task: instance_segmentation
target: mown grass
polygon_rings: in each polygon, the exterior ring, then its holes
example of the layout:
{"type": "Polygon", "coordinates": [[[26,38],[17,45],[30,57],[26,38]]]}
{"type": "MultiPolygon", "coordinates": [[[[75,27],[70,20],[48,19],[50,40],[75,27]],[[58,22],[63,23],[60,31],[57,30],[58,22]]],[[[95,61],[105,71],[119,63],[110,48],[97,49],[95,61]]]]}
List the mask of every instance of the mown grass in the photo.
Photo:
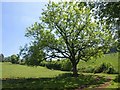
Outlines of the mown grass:
{"type": "MultiPolygon", "coordinates": [[[[88,88],[94,88],[100,85],[100,84],[104,84],[105,82],[109,82],[109,85],[104,88],[108,88],[111,90],[113,89],[111,88],[118,88],[118,84],[120,84],[120,82],[116,81],[116,78],[118,74],[107,74],[101,73],[97,74],[91,73],[84,73],[80,74],[78,78],[76,78],[72,77],[70,72],[61,71],[55,70],[51,70],[44,67],[39,66],[37,67],[29,67],[24,65],[20,65],[8,63],[0,63],[1,66],[2,64],[2,69],[0,69],[0,71],[2,74],[2,76],[3,90],[6,89],[11,90],[9,89],[20,90],[24,89],[27,90],[32,90],[36,89],[43,90],[72,90],[77,88],[81,89],[85,88],[88,90],[90,89],[88,88]]],[[[109,63],[111,63],[118,71],[118,58],[117,54],[110,54],[112,55],[107,55],[104,57],[100,58],[96,60],[91,60],[87,62],[80,62],[78,66],[78,68],[82,67],[89,68],[90,65],[94,67],[94,68],[99,64],[104,62],[109,63]]],[[[103,89],[105,90],[107,89],[103,89]]]]}
{"type": "MultiPolygon", "coordinates": [[[[104,78],[110,79],[109,83],[110,84],[106,86],[104,90],[108,89],[109,90],[114,90],[115,89],[116,90],[116,88],[120,88],[120,81],[119,83],[120,79],[119,81],[117,77],[118,77],[118,74],[110,74],[100,73],[96,74],[90,73],[84,73],[84,75],[96,75],[102,77],[106,77],[104,78]]],[[[88,88],[93,88],[97,86],[92,85],[88,88]]],[[[98,86],[99,86],[99,85],[98,84],[98,86]]]]}
{"type": "Polygon", "coordinates": [[[61,71],[55,70],[51,70],[44,67],[39,66],[37,67],[33,67],[22,65],[13,64],[9,63],[2,63],[2,78],[19,78],[17,77],[22,78],[31,78],[35,77],[33,78],[46,77],[54,77],[60,74],[64,73],[66,73],[61,71]]]}
{"type": "Polygon", "coordinates": [[[11,79],[7,79],[3,80],[3,89],[19,89],[23,90],[21,89],[32,90],[36,89],[43,90],[51,90],[49,89],[54,90],[72,90],[78,88],[88,88],[90,86],[97,86],[104,83],[105,82],[109,81],[109,80],[102,76],[102,77],[95,75],[79,75],[79,77],[75,78],[76,77],[72,77],[70,73],[66,73],[68,74],[62,74],[56,77],[52,78],[26,78],[28,79],[23,78],[11,79]]]}
{"type": "Polygon", "coordinates": [[[86,62],[82,61],[79,62],[78,67],[79,71],[84,71],[84,70],[88,71],[93,68],[97,68],[96,67],[101,65],[103,63],[108,63],[112,65],[116,71],[117,73],[118,71],[118,64],[119,66],[118,61],[118,53],[113,53],[111,54],[106,54],[100,58],[94,59],[92,59],[86,62]]]}
{"type": "Polygon", "coordinates": [[[52,70],[50,70],[44,67],[30,67],[22,65],[16,65],[8,63],[3,63],[3,70],[2,75],[3,73],[2,82],[3,90],[22,90],[22,89],[29,90],[33,90],[37,89],[42,90],[72,90],[78,88],[80,89],[87,88],[85,89],[94,88],[100,85],[100,84],[104,84],[106,82],[110,82],[110,85],[105,88],[118,88],[118,82],[114,81],[117,75],[118,74],[98,74],[88,73],[80,74],[78,78],[76,78],[72,77],[72,74],[67,72],[52,70]],[[111,80],[109,79],[107,78],[111,78],[111,80]],[[6,67],[8,68],[5,68],[6,67]],[[5,70],[6,69],[8,70],[5,70]]]}
{"type": "MultiPolygon", "coordinates": [[[[119,71],[117,70],[120,70],[119,65],[118,53],[114,53],[110,54],[105,54],[103,57],[95,59],[89,60],[88,62],[84,62],[84,61],[79,62],[78,67],[79,71],[83,70],[83,69],[87,71],[91,70],[91,68],[95,68],[94,69],[99,66],[103,63],[110,63],[118,73],[119,71]]],[[[116,82],[115,80],[118,75],[119,74],[107,74],[101,73],[95,74],[91,73],[94,75],[105,76],[107,78],[111,78],[111,80],[109,84],[106,88],[110,88],[108,89],[114,88],[118,88],[118,87],[120,84],[120,82],[116,82]]],[[[88,74],[92,74],[90,73],[85,73],[88,74]]]]}

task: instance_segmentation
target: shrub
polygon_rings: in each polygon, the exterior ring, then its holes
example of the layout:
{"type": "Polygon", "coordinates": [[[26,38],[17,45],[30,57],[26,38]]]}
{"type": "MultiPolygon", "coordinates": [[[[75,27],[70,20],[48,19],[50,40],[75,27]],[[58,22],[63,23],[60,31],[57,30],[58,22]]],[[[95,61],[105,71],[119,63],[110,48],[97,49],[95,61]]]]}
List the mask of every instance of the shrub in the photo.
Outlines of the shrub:
{"type": "Polygon", "coordinates": [[[66,71],[71,71],[72,67],[72,65],[70,61],[68,60],[62,60],[61,66],[61,70],[66,71]]]}
{"type": "Polygon", "coordinates": [[[47,62],[46,61],[42,61],[40,64],[40,66],[46,67],[47,62]]]}
{"type": "Polygon", "coordinates": [[[94,73],[99,73],[103,72],[106,68],[105,64],[103,62],[102,64],[94,69],[94,73]]]}
{"type": "Polygon", "coordinates": [[[94,69],[92,66],[87,66],[89,67],[85,68],[84,72],[89,73],[93,73],[94,69]]]}
{"type": "Polygon", "coordinates": [[[61,66],[57,61],[51,61],[50,63],[49,61],[47,65],[46,63],[46,67],[50,69],[60,70],[61,66]]]}
{"type": "Polygon", "coordinates": [[[108,69],[106,71],[106,73],[111,74],[117,73],[116,72],[113,66],[112,66],[108,67],[108,69]]]}
{"type": "Polygon", "coordinates": [[[119,73],[117,77],[116,75],[116,78],[114,80],[115,82],[119,82],[120,84],[120,75],[119,73]]]}
{"type": "Polygon", "coordinates": [[[19,64],[21,65],[25,65],[25,62],[20,62],[19,64]]]}
{"type": "Polygon", "coordinates": [[[66,71],[70,71],[72,67],[72,66],[70,61],[65,59],[66,60],[61,60],[57,61],[59,60],[55,61],[44,61],[40,63],[40,66],[46,67],[50,69],[61,70],[66,71]]]}
{"type": "Polygon", "coordinates": [[[40,63],[40,66],[46,67],[50,69],[60,70],[61,69],[61,65],[60,65],[59,61],[44,61],[40,63]]]}
{"type": "Polygon", "coordinates": [[[116,72],[113,66],[109,63],[102,63],[101,65],[94,69],[94,73],[103,73],[101,72],[111,74],[117,73],[116,72]]]}
{"type": "Polygon", "coordinates": [[[18,63],[19,59],[18,55],[11,55],[10,60],[12,64],[19,64],[19,61],[18,63]]]}

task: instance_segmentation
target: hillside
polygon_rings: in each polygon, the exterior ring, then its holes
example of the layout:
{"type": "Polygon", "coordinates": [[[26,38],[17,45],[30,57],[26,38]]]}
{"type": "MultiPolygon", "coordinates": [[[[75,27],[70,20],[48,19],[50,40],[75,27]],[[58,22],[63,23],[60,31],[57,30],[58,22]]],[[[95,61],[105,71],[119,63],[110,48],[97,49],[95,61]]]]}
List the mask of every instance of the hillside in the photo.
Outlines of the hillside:
{"type": "MultiPolygon", "coordinates": [[[[118,81],[116,81],[117,74],[105,74],[99,73],[101,74],[86,73],[80,74],[78,78],[71,77],[71,73],[65,71],[61,71],[48,69],[44,67],[39,66],[37,67],[29,67],[24,65],[14,64],[3,62],[5,63],[0,63],[0,67],[2,64],[2,70],[1,69],[0,72],[2,71],[2,76],[3,89],[21,89],[21,90],[25,88],[28,89],[32,89],[49,90],[69,90],[79,90],[79,88],[85,88],[89,90],[89,88],[98,88],[96,87],[105,88],[117,88],[118,86],[118,81]]],[[[112,54],[108,55],[108,54],[103,57],[96,60],[91,60],[86,63],[87,62],[80,62],[78,65],[78,69],[83,68],[88,68],[88,70],[90,66],[94,67],[94,68],[98,65],[99,65],[104,62],[109,63],[110,63],[117,69],[118,65],[118,61],[117,56],[119,55],[115,54],[112,54]]]]}
{"type": "Polygon", "coordinates": [[[62,71],[52,70],[48,69],[44,67],[39,66],[37,67],[31,67],[23,65],[14,64],[8,63],[1,63],[3,64],[0,63],[2,66],[2,78],[18,78],[16,77],[25,78],[30,78],[35,77],[33,78],[46,77],[53,77],[63,73],[62,71]]]}
{"type": "Polygon", "coordinates": [[[84,69],[88,69],[95,68],[99,66],[103,63],[111,64],[118,73],[118,53],[112,53],[110,54],[105,54],[103,57],[95,59],[89,60],[88,62],[80,61],[78,65],[78,69],[80,70],[84,69]]]}

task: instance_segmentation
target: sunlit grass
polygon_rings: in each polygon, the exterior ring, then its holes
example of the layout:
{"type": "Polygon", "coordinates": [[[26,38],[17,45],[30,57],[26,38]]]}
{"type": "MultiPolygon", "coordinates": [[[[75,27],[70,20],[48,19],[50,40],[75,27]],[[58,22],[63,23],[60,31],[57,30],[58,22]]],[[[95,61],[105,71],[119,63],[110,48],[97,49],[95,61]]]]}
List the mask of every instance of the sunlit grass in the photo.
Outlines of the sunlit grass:
{"type": "MultiPolygon", "coordinates": [[[[69,72],[55,70],[51,70],[44,67],[39,66],[37,67],[32,67],[24,65],[15,64],[7,63],[3,62],[5,63],[0,63],[1,67],[2,65],[2,70],[0,67],[0,71],[2,74],[3,84],[3,88],[19,88],[24,89],[22,88],[30,89],[34,89],[55,90],[62,90],[67,89],[69,90],[81,87],[89,88],[93,88],[99,86],[100,84],[104,84],[105,82],[109,82],[109,85],[104,88],[118,88],[118,84],[120,84],[120,83],[119,83],[115,81],[116,77],[119,74],[114,74],[96,73],[98,74],[90,73],[83,73],[79,72],[80,75],[79,76],[77,79],[68,75],[66,76],[63,75],[66,73],[70,74],[69,73],[69,72]],[[107,80],[109,78],[112,80],[107,80]],[[62,77],[60,76],[61,74],[62,76],[62,77]]],[[[115,54],[110,54],[112,55],[107,54],[107,55],[101,58],[99,58],[96,60],[91,60],[87,62],[80,62],[78,66],[78,68],[83,67],[87,67],[91,65],[91,66],[95,67],[95,66],[100,64],[104,62],[112,64],[117,71],[118,69],[118,57],[117,53],[115,54]]]]}
{"type": "Polygon", "coordinates": [[[22,65],[13,64],[9,63],[2,63],[2,78],[19,78],[17,77],[22,78],[30,78],[35,77],[33,78],[46,77],[53,77],[63,73],[66,73],[61,71],[55,70],[51,70],[44,67],[39,66],[37,67],[33,67],[22,65]]]}
{"type": "Polygon", "coordinates": [[[75,78],[76,77],[71,77],[71,74],[69,73],[66,74],[62,74],[56,77],[50,78],[49,77],[45,78],[27,78],[29,79],[24,78],[12,79],[13,78],[9,79],[3,80],[3,88],[7,88],[10,89],[14,88],[15,89],[19,88],[24,89],[22,88],[31,89],[47,90],[73,90],[80,87],[84,88],[88,88],[88,87],[93,85],[97,86],[101,84],[103,84],[103,83],[108,81],[105,77],[101,76],[103,77],[91,75],[86,75],[80,74],[79,77],[75,78]]]}
{"type": "Polygon", "coordinates": [[[101,64],[104,63],[109,63],[113,66],[116,71],[118,71],[118,53],[114,53],[110,54],[106,54],[100,58],[90,60],[86,62],[82,61],[80,61],[78,65],[78,69],[85,68],[91,68],[89,67],[95,68],[101,64]]]}

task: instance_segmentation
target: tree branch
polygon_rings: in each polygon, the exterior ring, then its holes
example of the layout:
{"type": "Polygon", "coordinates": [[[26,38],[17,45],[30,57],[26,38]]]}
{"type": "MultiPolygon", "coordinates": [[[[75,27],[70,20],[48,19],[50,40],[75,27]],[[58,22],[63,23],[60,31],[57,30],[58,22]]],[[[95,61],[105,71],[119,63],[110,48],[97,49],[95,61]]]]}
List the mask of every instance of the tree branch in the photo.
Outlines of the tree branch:
{"type": "Polygon", "coordinates": [[[69,58],[70,56],[68,53],[64,52],[61,50],[57,48],[53,47],[48,47],[55,50],[59,52],[55,52],[57,53],[61,53],[65,58],[69,58]]]}

